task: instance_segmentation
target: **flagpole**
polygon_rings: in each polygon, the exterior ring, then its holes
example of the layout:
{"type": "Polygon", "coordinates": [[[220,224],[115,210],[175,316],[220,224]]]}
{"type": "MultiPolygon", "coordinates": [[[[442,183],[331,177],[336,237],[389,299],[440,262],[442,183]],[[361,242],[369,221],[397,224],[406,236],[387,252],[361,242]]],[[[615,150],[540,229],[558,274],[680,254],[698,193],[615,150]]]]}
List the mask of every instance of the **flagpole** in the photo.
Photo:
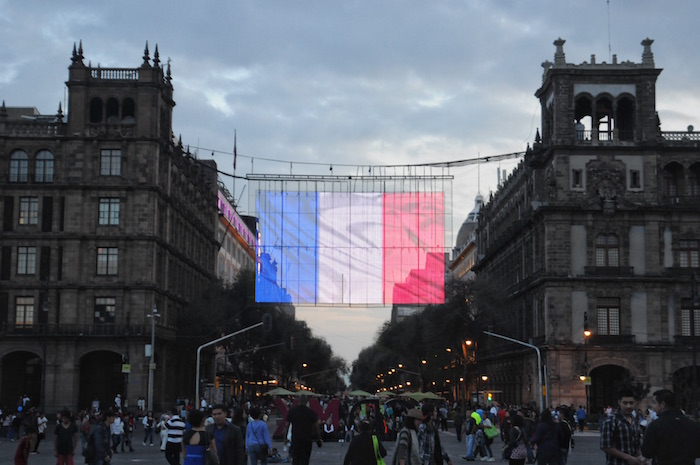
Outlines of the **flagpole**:
{"type": "Polygon", "coordinates": [[[236,205],[236,179],[237,145],[237,136],[235,128],[234,130],[234,145],[233,174],[233,195],[234,207],[238,212],[238,205],[236,205]]]}

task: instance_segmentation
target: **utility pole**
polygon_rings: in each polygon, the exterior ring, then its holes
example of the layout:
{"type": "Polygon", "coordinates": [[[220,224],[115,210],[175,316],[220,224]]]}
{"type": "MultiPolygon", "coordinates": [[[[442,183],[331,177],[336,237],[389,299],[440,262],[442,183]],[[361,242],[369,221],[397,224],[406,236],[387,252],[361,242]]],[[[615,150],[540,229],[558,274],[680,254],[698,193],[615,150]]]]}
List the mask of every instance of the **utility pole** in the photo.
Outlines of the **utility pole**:
{"type": "Polygon", "coordinates": [[[149,367],[148,393],[147,410],[154,410],[153,403],[154,378],[155,362],[154,355],[155,357],[155,320],[161,316],[158,313],[156,305],[154,303],[151,313],[146,316],[151,319],[152,326],[151,331],[150,358],[149,367]]]}

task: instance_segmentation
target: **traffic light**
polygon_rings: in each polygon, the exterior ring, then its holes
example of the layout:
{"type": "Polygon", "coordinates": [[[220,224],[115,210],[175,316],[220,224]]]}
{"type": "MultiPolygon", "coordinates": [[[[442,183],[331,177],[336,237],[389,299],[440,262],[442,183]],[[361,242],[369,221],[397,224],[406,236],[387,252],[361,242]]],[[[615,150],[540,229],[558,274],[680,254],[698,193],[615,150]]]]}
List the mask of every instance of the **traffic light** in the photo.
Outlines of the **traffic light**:
{"type": "Polygon", "coordinates": [[[489,402],[492,402],[493,398],[492,395],[493,394],[489,392],[487,395],[487,398],[489,402]]]}

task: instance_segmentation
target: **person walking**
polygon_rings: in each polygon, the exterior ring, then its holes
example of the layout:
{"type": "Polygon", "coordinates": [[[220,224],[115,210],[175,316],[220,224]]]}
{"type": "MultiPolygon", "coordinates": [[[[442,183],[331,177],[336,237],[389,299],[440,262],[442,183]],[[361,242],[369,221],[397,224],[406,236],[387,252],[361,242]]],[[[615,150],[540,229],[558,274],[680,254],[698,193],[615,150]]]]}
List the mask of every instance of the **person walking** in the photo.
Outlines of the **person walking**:
{"type": "Polygon", "coordinates": [[[165,454],[166,459],[170,465],[180,465],[180,456],[182,452],[182,439],[186,425],[179,415],[178,408],[173,408],[171,418],[165,423],[168,435],[166,443],[165,454]]]}
{"type": "Polygon", "coordinates": [[[79,430],[73,419],[71,412],[66,409],[60,413],[60,422],[56,427],[54,433],[55,437],[54,444],[54,454],[57,458],[56,465],[74,465],[74,454],[75,456],[78,440],[79,430]]]}
{"type": "Polygon", "coordinates": [[[299,395],[299,403],[290,410],[287,415],[288,428],[291,424],[292,431],[292,435],[290,451],[293,465],[308,465],[309,463],[314,437],[319,447],[322,446],[317,414],[308,407],[308,397],[304,394],[299,395]]]}
{"type": "Polygon", "coordinates": [[[537,445],[537,461],[538,465],[562,465],[559,443],[559,439],[562,434],[561,430],[555,422],[549,409],[544,409],[540,416],[540,421],[537,425],[532,443],[537,445]]]}
{"type": "Polygon", "coordinates": [[[204,414],[202,410],[193,409],[189,411],[187,419],[192,428],[183,433],[181,445],[184,458],[183,465],[205,465],[205,452],[206,448],[210,443],[210,438],[204,427],[204,414]]]}
{"type": "Polygon", "coordinates": [[[111,426],[115,420],[115,413],[110,410],[106,410],[103,415],[100,422],[96,425],[92,434],[94,443],[95,455],[91,465],[103,465],[110,462],[112,455],[111,426]]]}
{"type": "Polygon", "coordinates": [[[48,425],[48,420],[46,417],[45,413],[42,411],[37,414],[36,425],[38,433],[37,439],[33,451],[35,453],[39,453],[38,449],[40,444],[45,438],[45,431],[48,425]]]}
{"type": "Polygon", "coordinates": [[[384,457],[388,454],[383,445],[371,431],[371,426],[368,420],[364,420],[360,423],[359,430],[359,434],[353,438],[349,445],[347,452],[344,458],[343,465],[357,465],[376,464],[378,457],[384,457]]]}
{"type": "Polygon", "coordinates": [[[438,412],[433,405],[424,404],[422,408],[422,414],[423,418],[418,430],[417,435],[419,446],[419,451],[422,465],[441,465],[445,462],[449,465],[453,464],[441,444],[438,432],[439,426],[437,423],[438,412]]]}
{"type": "Polygon", "coordinates": [[[215,404],[212,408],[212,417],[215,422],[207,427],[211,442],[217,453],[219,459],[220,465],[245,465],[245,452],[244,437],[240,428],[227,419],[228,410],[224,404],[215,404]]]}
{"type": "Polygon", "coordinates": [[[618,395],[618,401],[619,411],[608,416],[602,425],[600,437],[600,447],[606,455],[606,465],[642,465],[642,459],[640,451],[641,439],[641,433],[639,425],[633,414],[637,403],[633,391],[629,389],[622,389],[618,395]]]}
{"type": "Polygon", "coordinates": [[[259,462],[263,465],[267,465],[268,451],[272,449],[271,441],[266,423],[260,419],[260,408],[254,406],[250,410],[249,416],[250,420],[246,431],[245,448],[249,458],[250,465],[255,465],[259,462]]]}
{"type": "Polygon", "coordinates": [[[153,446],[153,432],[155,425],[155,420],[153,416],[153,412],[149,410],[143,418],[142,423],[144,430],[144,434],[143,445],[146,446],[146,442],[149,441],[151,446],[153,446]]]}
{"type": "Polygon", "coordinates": [[[421,459],[417,432],[423,417],[421,409],[414,408],[408,410],[403,419],[403,426],[397,436],[393,460],[391,465],[404,465],[421,464],[421,459]]]}
{"type": "Polygon", "coordinates": [[[20,441],[16,449],[14,457],[14,465],[28,465],[29,457],[32,443],[36,441],[38,433],[36,427],[32,426],[28,426],[25,430],[25,436],[20,441]]]}
{"type": "Polygon", "coordinates": [[[455,429],[456,431],[457,441],[461,443],[462,437],[462,429],[464,422],[464,415],[461,410],[461,407],[456,407],[455,411],[454,420],[455,429]]]}
{"type": "Polygon", "coordinates": [[[585,422],[586,418],[586,412],[583,406],[579,404],[579,408],[576,412],[576,419],[578,426],[579,433],[584,431],[585,422]]]}
{"type": "Polygon", "coordinates": [[[641,451],[643,456],[655,460],[656,465],[695,465],[695,459],[700,455],[700,447],[698,443],[700,439],[700,423],[695,422],[686,417],[680,409],[676,408],[675,394],[666,388],[654,392],[652,404],[658,415],[658,419],[651,422],[647,428],[643,440],[641,451]]]}

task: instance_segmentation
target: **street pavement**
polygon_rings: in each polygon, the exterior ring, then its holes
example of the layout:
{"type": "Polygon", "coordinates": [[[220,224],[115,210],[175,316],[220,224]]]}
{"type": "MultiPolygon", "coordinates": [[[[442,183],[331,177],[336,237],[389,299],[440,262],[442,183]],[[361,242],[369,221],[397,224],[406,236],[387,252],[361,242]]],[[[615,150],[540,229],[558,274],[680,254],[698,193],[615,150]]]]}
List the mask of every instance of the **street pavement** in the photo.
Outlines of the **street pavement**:
{"type": "MultiPolygon", "coordinates": [[[[585,465],[602,464],[605,460],[605,456],[599,448],[599,435],[597,431],[587,432],[575,434],[575,441],[576,447],[572,450],[569,458],[568,465],[585,465]]],[[[117,465],[136,464],[154,464],[167,465],[164,455],[157,445],[144,447],[139,439],[142,432],[139,428],[134,435],[134,452],[119,453],[113,457],[113,464],[117,465]]],[[[319,449],[315,444],[311,457],[310,465],[339,465],[343,463],[343,459],[348,447],[347,443],[328,442],[319,449]]],[[[461,457],[465,455],[465,441],[457,442],[454,430],[440,433],[441,440],[454,465],[468,463],[461,457]]],[[[53,439],[49,433],[49,439],[40,443],[39,454],[29,456],[29,465],[55,465],[55,458],[53,454],[53,439]]],[[[11,442],[3,439],[0,442],[0,465],[11,465],[18,441],[11,442]]],[[[385,447],[389,453],[386,460],[388,464],[393,454],[394,442],[384,442],[385,447]]],[[[502,448],[501,440],[497,438],[492,446],[495,455],[499,454],[502,448]]],[[[83,457],[79,455],[75,457],[75,465],[83,465],[83,457]]],[[[277,447],[282,452],[282,441],[273,441],[273,447],[277,447]]],[[[269,424],[269,428],[274,429],[275,424],[269,424]]],[[[498,459],[495,463],[507,463],[498,459]]],[[[285,453],[281,452],[284,458],[285,453]]]]}

